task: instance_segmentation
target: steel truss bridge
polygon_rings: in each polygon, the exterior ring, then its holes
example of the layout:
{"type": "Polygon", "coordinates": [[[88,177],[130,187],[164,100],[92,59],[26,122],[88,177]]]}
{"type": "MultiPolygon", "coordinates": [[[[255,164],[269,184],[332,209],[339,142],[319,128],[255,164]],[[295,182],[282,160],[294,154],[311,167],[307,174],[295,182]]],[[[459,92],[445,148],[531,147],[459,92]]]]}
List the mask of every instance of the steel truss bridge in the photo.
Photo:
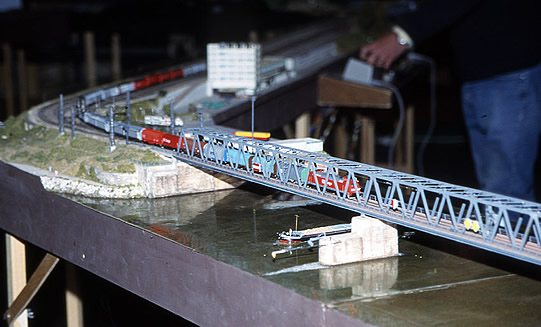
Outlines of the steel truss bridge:
{"type": "Polygon", "coordinates": [[[541,265],[541,204],[451,184],[369,165],[287,147],[267,142],[250,139],[202,128],[181,130],[179,147],[173,156],[182,161],[284,191],[296,194],[414,229],[528,262],[541,265]],[[309,174],[321,176],[317,183],[307,178],[309,174]]]}

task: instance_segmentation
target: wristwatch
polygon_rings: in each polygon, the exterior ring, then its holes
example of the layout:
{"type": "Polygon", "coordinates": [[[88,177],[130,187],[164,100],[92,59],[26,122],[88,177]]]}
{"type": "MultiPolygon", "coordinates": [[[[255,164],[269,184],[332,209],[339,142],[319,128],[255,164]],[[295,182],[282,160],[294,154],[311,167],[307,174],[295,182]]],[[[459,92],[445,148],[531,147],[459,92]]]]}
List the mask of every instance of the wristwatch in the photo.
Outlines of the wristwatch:
{"type": "Polygon", "coordinates": [[[396,25],[395,24],[392,28],[392,32],[397,36],[397,41],[400,45],[404,46],[411,47],[413,46],[413,42],[411,38],[407,33],[407,32],[400,27],[396,25]]]}
{"type": "Polygon", "coordinates": [[[400,45],[404,46],[408,45],[408,43],[407,39],[399,35],[397,35],[397,41],[400,45]]]}

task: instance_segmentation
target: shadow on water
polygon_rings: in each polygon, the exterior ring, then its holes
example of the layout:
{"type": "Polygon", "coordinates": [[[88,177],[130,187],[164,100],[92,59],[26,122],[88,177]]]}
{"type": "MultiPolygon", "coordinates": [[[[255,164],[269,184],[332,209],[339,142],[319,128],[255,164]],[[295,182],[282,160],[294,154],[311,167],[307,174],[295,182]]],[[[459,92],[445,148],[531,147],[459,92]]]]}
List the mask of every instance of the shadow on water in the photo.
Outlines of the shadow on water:
{"type": "MultiPolygon", "coordinates": [[[[426,234],[399,228],[399,247],[402,255],[398,257],[330,267],[318,264],[317,249],[296,252],[273,262],[271,252],[285,247],[277,242],[276,233],[291,228],[305,229],[348,222],[356,213],[321,204],[317,205],[300,198],[274,192],[258,185],[246,183],[241,189],[179,196],[162,199],[104,200],[73,198],[79,202],[177,242],[194,250],[274,282],[371,324],[396,326],[427,323],[427,317],[444,316],[440,323],[446,322],[449,317],[468,317],[468,322],[485,321],[487,312],[499,312],[495,307],[485,308],[486,297],[481,293],[470,296],[471,306],[464,308],[464,292],[477,291],[481,287],[490,287],[491,291],[501,293],[502,300],[495,300],[495,306],[507,307],[505,297],[512,297],[519,305],[528,322],[541,320],[541,312],[534,308],[541,299],[541,285],[537,267],[426,234]],[[435,311],[434,302],[449,300],[444,314],[435,311]],[[414,308],[410,307],[413,299],[417,304],[414,308]],[[517,293],[529,294],[524,299],[517,293]]],[[[494,323],[506,320],[497,314],[493,314],[487,321],[494,323]]]]}
{"type": "Polygon", "coordinates": [[[420,245],[424,246],[475,262],[529,278],[541,281],[541,267],[537,265],[526,262],[496,253],[487,251],[474,247],[446,239],[425,233],[416,231],[410,240],[420,245]]]}

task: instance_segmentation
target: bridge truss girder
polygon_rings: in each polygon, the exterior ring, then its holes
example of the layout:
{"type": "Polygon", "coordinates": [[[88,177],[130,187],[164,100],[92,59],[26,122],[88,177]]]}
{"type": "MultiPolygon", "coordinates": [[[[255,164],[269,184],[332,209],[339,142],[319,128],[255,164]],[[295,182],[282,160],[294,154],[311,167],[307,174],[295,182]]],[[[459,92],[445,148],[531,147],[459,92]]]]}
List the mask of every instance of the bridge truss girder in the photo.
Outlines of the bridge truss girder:
{"type": "Polygon", "coordinates": [[[240,137],[208,129],[182,129],[180,134],[181,140],[174,156],[182,161],[270,187],[320,201],[387,221],[528,262],[541,265],[541,204],[518,199],[369,165],[287,147],[267,142],[240,137]]]}

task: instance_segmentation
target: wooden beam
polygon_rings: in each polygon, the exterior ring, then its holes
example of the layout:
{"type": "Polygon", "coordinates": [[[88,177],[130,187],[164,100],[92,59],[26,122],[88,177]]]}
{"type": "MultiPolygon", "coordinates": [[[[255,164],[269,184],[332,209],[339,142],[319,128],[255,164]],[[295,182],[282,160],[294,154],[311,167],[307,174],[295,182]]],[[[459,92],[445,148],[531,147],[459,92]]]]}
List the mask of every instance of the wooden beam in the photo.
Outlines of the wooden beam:
{"type": "Polygon", "coordinates": [[[405,130],[405,151],[406,155],[405,160],[405,172],[413,174],[415,169],[414,160],[414,145],[415,123],[415,108],[412,104],[406,107],[405,130]]]}
{"type": "Polygon", "coordinates": [[[24,50],[17,50],[17,63],[19,94],[19,111],[22,112],[26,111],[28,108],[28,93],[27,72],[27,68],[26,63],[25,54],[24,50]]]}
{"type": "Polygon", "coordinates": [[[79,284],[77,272],[76,267],[72,264],[66,264],[66,289],[65,293],[66,307],[66,317],[67,327],[83,327],[83,306],[82,301],[79,295],[79,284]]]}
{"type": "Polygon", "coordinates": [[[111,37],[112,65],[112,77],[113,81],[117,81],[121,79],[121,55],[120,42],[120,38],[118,33],[114,33],[111,37]]]}
{"type": "Polygon", "coordinates": [[[334,156],[341,158],[347,158],[347,146],[348,140],[346,128],[346,119],[345,115],[339,115],[335,126],[334,133],[334,156]]]}
{"type": "Polygon", "coordinates": [[[36,270],[32,275],[28,282],[4,314],[4,317],[10,325],[26,308],[28,304],[39,290],[58,262],[58,258],[48,253],[47,253],[36,270]]]}
{"type": "Polygon", "coordinates": [[[384,88],[353,83],[323,75],[318,78],[318,106],[325,106],[349,107],[362,108],[390,109],[392,106],[392,92],[384,88]]]}
{"type": "Polygon", "coordinates": [[[295,137],[298,138],[304,138],[309,137],[310,121],[310,114],[308,113],[303,113],[296,119],[295,124],[295,137]]]}
{"type": "Polygon", "coordinates": [[[12,65],[11,46],[7,43],[3,43],[3,48],[4,80],[5,86],[6,108],[6,113],[7,117],[11,116],[15,116],[15,108],[14,89],[13,82],[12,65]]]}
{"type": "Polygon", "coordinates": [[[88,31],[84,33],[84,45],[85,63],[87,75],[87,87],[93,87],[97,85],[96,64],[95,54],[95,50],[94,33],[88,31]]]}
{"type": "Polygon", "coordinates": [[[371,165],[375,165],[375,122],[373,118],[366,116],[361,116],[360,147],[360,162],[371,165]]]}
{"type": "MultiPolygon", "coordinates": [[[[26,284],[26,252],[24,243],[23,243],[11,235],[6,234],[6,257],[7,279],[7,295],[8,305],[12,304],[17,296],[24,288],[26,284]]],[[[22,314],[13,324],[13,326],[19,327],[28,326],[28,319],[26,314],[22,314]]]]}
{"type": "Polygon", "coordinates": [[[405,118],[403,130],[399,137],[397,142],[397,146],[395,150],[395,156],[394,169],[413,174],[414,172],[414,115],[415,109],[413,105],[408,105],[405,110],[405,118]]]}

